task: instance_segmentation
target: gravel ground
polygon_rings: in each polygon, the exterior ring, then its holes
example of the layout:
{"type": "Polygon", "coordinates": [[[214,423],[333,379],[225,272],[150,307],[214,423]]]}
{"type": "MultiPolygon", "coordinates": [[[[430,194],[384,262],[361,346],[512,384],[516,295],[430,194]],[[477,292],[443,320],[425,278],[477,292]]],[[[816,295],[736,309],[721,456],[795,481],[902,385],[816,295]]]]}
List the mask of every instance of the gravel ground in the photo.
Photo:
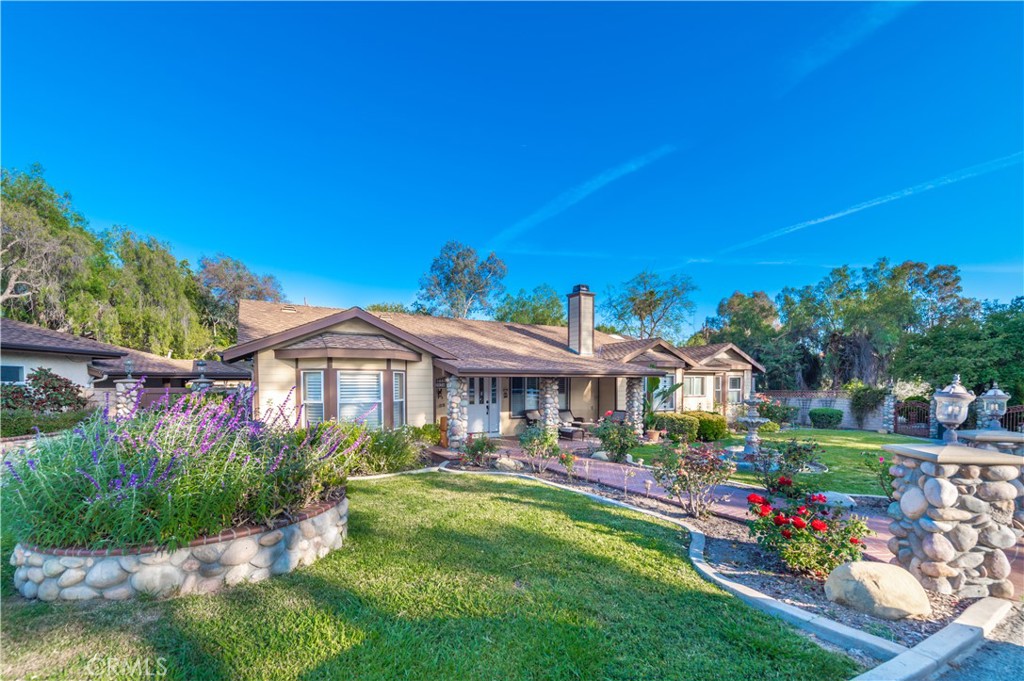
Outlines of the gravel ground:
{"type": "Polygon", "coordinates": [[[1010,615],[987,637],[988,641],[966,659],[957,664],[950,664],[950,670],[940,676],[941,681],[1019,681],[1024,675],[1024,606],[1018,604],[1010,615]]]}

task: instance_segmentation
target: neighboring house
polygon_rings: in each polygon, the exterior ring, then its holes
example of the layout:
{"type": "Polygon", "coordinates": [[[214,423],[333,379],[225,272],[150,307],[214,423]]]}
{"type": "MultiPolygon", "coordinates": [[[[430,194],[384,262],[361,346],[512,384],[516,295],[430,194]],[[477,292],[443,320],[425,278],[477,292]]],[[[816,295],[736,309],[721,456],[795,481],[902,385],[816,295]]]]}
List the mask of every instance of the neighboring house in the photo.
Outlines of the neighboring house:
{"type": "MultiPolygon", "coordinates": [[[[0,369],[3,383],[22,383],[35,368],[46,368],[78,384],[95,400],[98,393],[114,390],[114,380],[126,378],[126,360],[131,360],[133,378],[146,377],[145,387],[152,393],[169,388],[182,392],[189,381],[200,378],[200,370],[196,360],[175,360],[144,352],[121,347],[0,317],[0,369]]],[[[204,376],[219,383],[234,384],[251,380],[250,372],[243,367],[215,361],[207,361],[204,376]]]]}
{"type": "Polygon", "coordinates": [[[525,426],[528,411],[540,411],[545,424],[556,425],[559,410],[570,409],[575,417],[593,421],[611,410],[625,410],[629,421],[639,423],[644,392],[659,385],[684,384],[661,408],[668,411],[725,409],[724,403],[745,397],[752,371],[764,369],[733,344],[680,349],[661,339],[636,340],[594,330],[594,294],[581,284],[568,297],[568,328],[393,313],[372,314],[357,307],[343,309],[243,300],[239,306],[238,344],[221,353],[225,362],[245,362],[252,367],[258,413],[280,406],[289,398],[303,407],[305,421],[366,419],[375,428],[440,422],[441,417],[448,417],[448,435],[453,447],[463,443],[467,434],[512,435],[525,426]]]}

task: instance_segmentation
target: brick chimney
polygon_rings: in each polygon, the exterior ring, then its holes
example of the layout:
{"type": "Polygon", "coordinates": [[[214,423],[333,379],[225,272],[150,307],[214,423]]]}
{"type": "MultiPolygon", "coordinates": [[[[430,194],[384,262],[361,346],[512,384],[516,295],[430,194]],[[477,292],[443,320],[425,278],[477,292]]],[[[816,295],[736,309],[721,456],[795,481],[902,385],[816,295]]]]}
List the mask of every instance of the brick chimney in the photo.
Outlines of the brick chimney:
{"type": "Polygon", "coordinates": [[[573,287],[572,293],[568,295],[568,346],[570,350],[581,356],[592,356],[594,347],[594,294],[590,292],[589,287],[583,284],[578,284],[573,287]]]}

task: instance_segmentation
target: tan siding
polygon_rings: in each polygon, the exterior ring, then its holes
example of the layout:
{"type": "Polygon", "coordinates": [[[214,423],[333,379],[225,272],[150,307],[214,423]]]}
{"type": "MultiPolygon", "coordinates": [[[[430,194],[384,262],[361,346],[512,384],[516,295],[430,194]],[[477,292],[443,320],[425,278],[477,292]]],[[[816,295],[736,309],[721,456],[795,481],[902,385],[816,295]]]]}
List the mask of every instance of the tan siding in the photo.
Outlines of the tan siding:
{"type": "MultiPolygon", "coordinates": [[[[268,409],[282,405],[295,385],[295,360],[280,360],[275,358],[272,348],[258,352],[256,359],[259,385],[256,396],[258,406],[257,413],[261,418],[268,409]]],[[[295,401],[293,398],[290,403],[294,406],[295,401]]]]}
{"type": "Polygon", "coordinates": [[[407,375],[407,420],[410,425],[420,426],[434,422],[434,402],[436,391],[433,386],[434,374],[431,355],[424,354],[423,359],[418,362],[404,362],[407,375]]]}

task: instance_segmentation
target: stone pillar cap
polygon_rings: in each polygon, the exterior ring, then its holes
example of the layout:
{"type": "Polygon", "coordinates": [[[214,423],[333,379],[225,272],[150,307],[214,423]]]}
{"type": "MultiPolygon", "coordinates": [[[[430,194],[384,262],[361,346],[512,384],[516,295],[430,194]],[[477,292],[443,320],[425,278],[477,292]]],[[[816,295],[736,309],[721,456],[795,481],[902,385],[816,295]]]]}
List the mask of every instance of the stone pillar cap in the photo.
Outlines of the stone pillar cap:
{"type": "Polygon", "coordinates": [[[1001,430],[980,429],[974,430],[957,431],[958,437],[964,439],[972,441],[983,442],[1017,444],[1024,444],[1024,433],[1005,430],[1001,430]]]}
{"type": "Polygon", "coordinates": [[[883,445],[883,449],[888,452],[920,460],[941,464],[992,465],[1007,465],[1020,466],[1024,461],[1023,457],[959,445],[911,445],[883,445]]]}

